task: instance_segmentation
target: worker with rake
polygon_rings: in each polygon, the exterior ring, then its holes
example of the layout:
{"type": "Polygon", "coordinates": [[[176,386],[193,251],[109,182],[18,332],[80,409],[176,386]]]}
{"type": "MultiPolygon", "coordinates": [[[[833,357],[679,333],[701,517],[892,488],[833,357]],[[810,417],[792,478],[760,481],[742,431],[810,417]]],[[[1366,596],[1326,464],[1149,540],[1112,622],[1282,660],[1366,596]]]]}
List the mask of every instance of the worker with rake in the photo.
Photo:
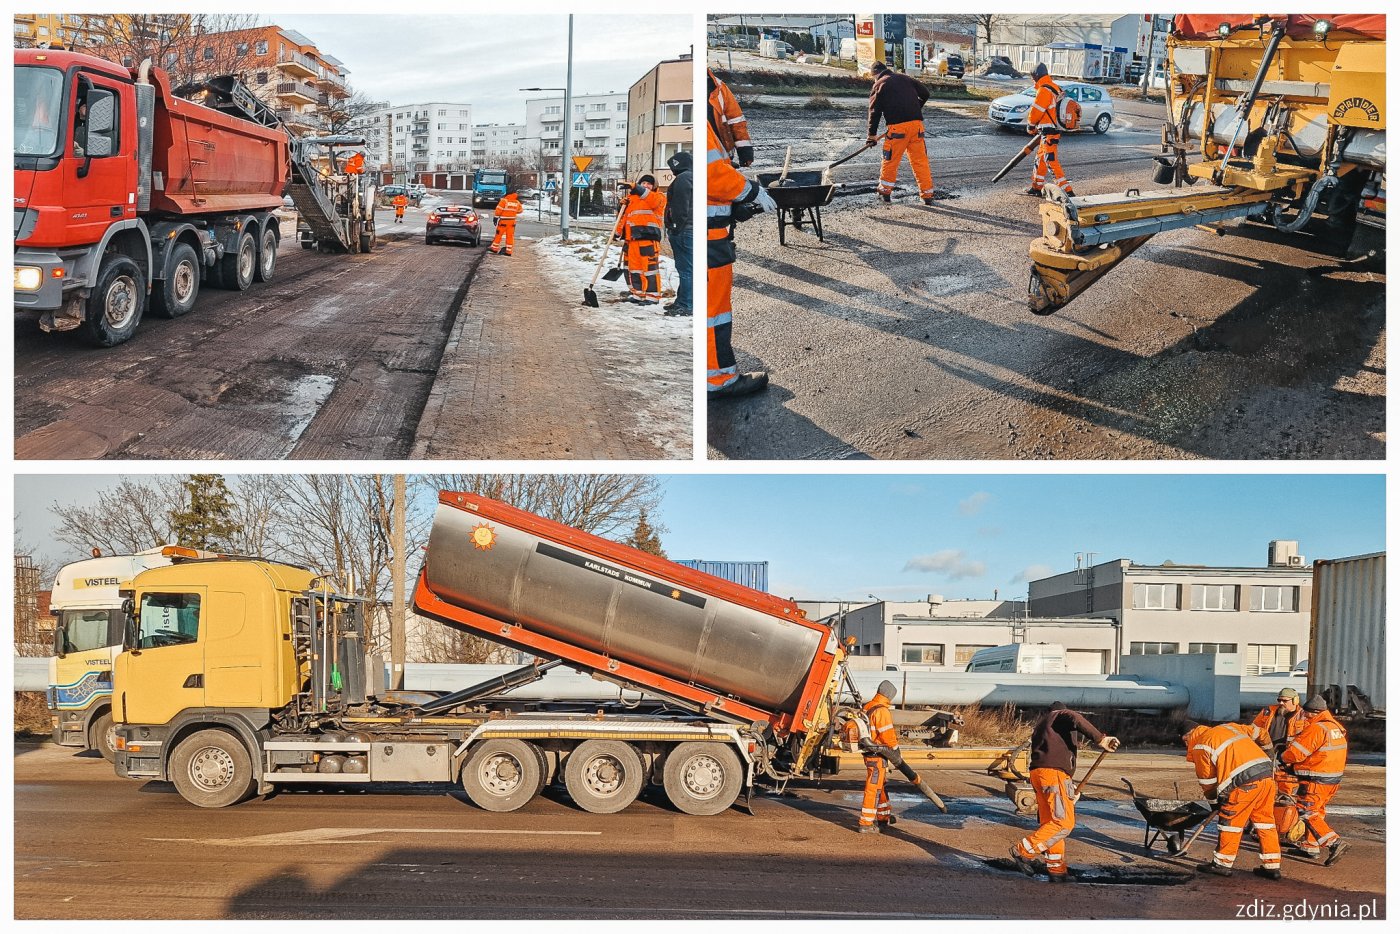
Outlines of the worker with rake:
{"type": "Polygon", "coordinates": [[[1075,808],[1078,792],[1072,779],[1076,765],[1077,734],[1085,735],[1107,753],[1117,750],[1120,744],[1117,738],[1103,734],[1080,713],[1057,701],[1033,726],[1030,749],[1030,780],[1036,796],[1040,828],[1011,847],[1010,854],[1013,863],[1026,875],[1033,876],[1043,867],[1052,883],[1072,882],[1065,859],[1065,842],[1075,826],[1075,808]]]}

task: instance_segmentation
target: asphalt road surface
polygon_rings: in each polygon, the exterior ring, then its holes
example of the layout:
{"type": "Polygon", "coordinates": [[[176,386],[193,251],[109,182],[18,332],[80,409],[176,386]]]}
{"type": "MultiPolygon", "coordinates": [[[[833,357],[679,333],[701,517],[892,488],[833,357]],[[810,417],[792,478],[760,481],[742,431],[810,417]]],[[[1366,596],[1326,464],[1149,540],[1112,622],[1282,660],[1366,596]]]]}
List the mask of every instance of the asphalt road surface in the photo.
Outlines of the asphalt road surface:
{"type": "MultiPolygon", "coordinates": [[[[1117,755],[1083,802],[1068,856],[1080,884],[1051,892],[1043,878],[1030,880],[1001,865],[1008,847],[1034,825],[996,794],[1001,783],[966,773],[936,773],[932,782],[949,800],[950,814],[939,814],[921,798],[892,783],[896,828],[876,837],[855,834],[861,783],[851,779],[756,800],[753,816],[737,809],[707,819],[681,815],[658,798],[644,798],[617,815],[588,815],[553,788],[517,813],[495,814],[478,810],[451,788],[354,793],[299,791],[216,811],[187,805],[167,784],[119,780],[102,759],[48,744],[15,744],[14,906],[18,919],[468,919],[517,918],[755,919],[1086,918],[1235,918],[1244,910],[1281,912],[1302,902],[1335,911],[1384,913],[1384,768],[1353,766],[1338,798],[1336,826],[1354,845],[1343,862],[1329,868],[1287,859],[1285,884],[1264,881],[1245,871],[1230,879],[1198,876],[1191,865],[1209,853],[1203,843],[1185,860],[1143,854],[1141,818],[1118,791],[1117,774],[1130,774],[1141,792],[1168,795],[1196,784],[1180,756],[1117,755]]],[[[1239,862],[1247,870],[1257,859],[1247,842],[1239,862]]]]}
{"type": "MultiPolygon", "coordinates": [[[[906,163],[894,205],[877,204],[878,149],[835,169],[836,198],[823,212],[825,243],[808,228],[788,231],[786,247],[779,245],[776,219],[765,214],[738,227],[733,337],[741,369],[767,369],[773,381],[765,393],[709,406],[711,456],[734,458],[1108,458],[1379,458],[1384,456],[1384,248],[1378,236],[1361,241],[1380,250],[1379,261],[1345,264],[1305,237],[1286,238],[1255,225],[1217,235],[1192,228],[1159,235],[1055,316],[1039,319],[1026,311],[1027,247],[1039,233],[1038,201],[1022,194],[1032,169],[1028,159],[995,187],[988,181],[1024,144],[1026,136],[1001,130],[986,120],[986,104],[932,103],[925,115],[935,185],[958,196],[926,208],[915,197],[906,163]]],[[[757,143],[757,170],[778,171],[791,144],[793,170],[820,168],[865,142],[864,101],[835,97],[837,109],[807,109],[805,99],[762,97],[746,111],[757,143]]],[[[1158,152],[1162,105],[1118,98],[1116,123],[1106,135],[1073,134],[1061,142],[1061,159],[1079,195],[1152,187],[1150,158],[1158,152]]]]}

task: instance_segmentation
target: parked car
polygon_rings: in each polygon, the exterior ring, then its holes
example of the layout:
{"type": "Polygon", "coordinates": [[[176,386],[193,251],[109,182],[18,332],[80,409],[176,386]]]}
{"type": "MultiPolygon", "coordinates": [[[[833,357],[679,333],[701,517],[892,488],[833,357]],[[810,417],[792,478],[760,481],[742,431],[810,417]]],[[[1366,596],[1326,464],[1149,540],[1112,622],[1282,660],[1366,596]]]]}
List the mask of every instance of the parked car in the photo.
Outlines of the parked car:
{"type": "Polygon", "coordinates": [[[468,205],[458,204],[443,204],[434,208],[426,217],[425,243],[431,244],[438,240],[465,240],[470,246],[479,246],[481,238],[481,221],[475,210],[468,205]]]}
{"type": "Polygon", "coordinates": [[[965,65],[961,55],[951,53],[947,55],[943,65],[940,69],[940,74],[950,78],[959,79],[963,78],[965,73],[965,65]]]}
{"type": "MultiPolygon", "coordinates": [[[[1107,132],[1114,119],[1113,99],[1103,87],[1074,82],[1059,82],[1067,97],[1079,102],[1081,108],[1080,129],[1102,134],[1107,132]]],[[[1027,125],[1028,112],[1034,101],[1036,89],[1032,86],[1014,94],[994,99],[989,106],[989,118],[1001,126],[1024,129],[1027,125]]]]}

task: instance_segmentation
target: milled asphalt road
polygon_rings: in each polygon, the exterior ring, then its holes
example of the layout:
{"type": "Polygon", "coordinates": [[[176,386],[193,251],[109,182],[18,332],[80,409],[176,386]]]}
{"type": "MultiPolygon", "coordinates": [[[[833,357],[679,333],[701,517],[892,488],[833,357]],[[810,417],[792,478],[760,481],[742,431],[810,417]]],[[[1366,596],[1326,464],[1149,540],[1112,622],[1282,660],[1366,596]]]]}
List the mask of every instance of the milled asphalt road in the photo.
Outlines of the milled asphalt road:
{"type": "MultiPolygon", "coordinates": [[[[742,369],[769,370],[771,387],[757,396],[710,404],[710,455],[729,458],[1165,459],[1376,458],[1384,457],[1384,271],[1378,263],[1342,264],[1304,237],[1287,238],[1255,225],[1218,236],[1192,228],[1158,236],[1054,317],[1037,318],[1025,309],[1029,242],[1039,234],[1038,201],[1021,194],[1030,177],[1029,159],[996,187],[988,181],[1027,139],[989,124],[983,104],[931,102],[925,117],[935,184],[960,196],[926,208],[912,197],[909,168],[900,169],[905,191],[891,207],[875,203],[878,149],[835,170],[838,196],[824,211],[825,244],[804,228],[779,245],[775,219],[765,215],[739,226],[733,338],[742,369]]],[[[778,171],[791,144],[793,168],[817,169],[862,144],[865,133],[863,100],[833,97],[838,109],[805,109],[803,99],[764,97],[747,111],[757,146],[757,170],[778,171]]],[[[1060,148],[1064,166],[1080,195],[1151,187],[1151,155],[1158,153],[1162,105],[1116,99],[1117,122],[1107,135],[1067,135],[1060,148]]]]}
{"type": "MultiPolygon", "coordinates": [[[[1232,879],[1198,876],[1191,864],[1210,850],[1201,842],[1185,861],[1142,852],[1142,820],[1122,794],[1117,775],[1129,774],[1140,792],[1173,796],[1173,781],[1190,795],[1194,777],[1179,755],[1123,754],[1114,757],[1083,800],[1068,856],[1081,884],[1056,890],[999,866],[1008,846],[1035,825],[999,797],[1001,782],[970,773],[928,773],[929,780],[948,799],[950,814],[940,814],[905,785],[890,784],[898,826],[878,837],[854,834],[862,783],[855,777],[756,799],[753,816],[736,808],[711,818],[677,814],[661,797],[647,796],[617,815],[588,815],[553,788],[518,812],[497,815],[477,809],[450,787],[362,792],[298,791],[221,810],[201,810],[183,802],[168,784],[117,779],[103,759],[46,743],[15,742],[14,903],[18,919],[463,919],[520,918],[747,919],[1092,918],[1235,918],[1246,904],[1279,913],[1300,902],[1356,913],[1363,906],[1384,917],[1384,767],[1353,765],[1336,803],[1337,827],[1354,845],[1344,861],[1331,869],[1288,859],[1286,884],[1267,882],[1246,871],[1232,879]]],[[[1257,859],[1247,842],[1239,863],[1247,871],[1257,859]]]]}

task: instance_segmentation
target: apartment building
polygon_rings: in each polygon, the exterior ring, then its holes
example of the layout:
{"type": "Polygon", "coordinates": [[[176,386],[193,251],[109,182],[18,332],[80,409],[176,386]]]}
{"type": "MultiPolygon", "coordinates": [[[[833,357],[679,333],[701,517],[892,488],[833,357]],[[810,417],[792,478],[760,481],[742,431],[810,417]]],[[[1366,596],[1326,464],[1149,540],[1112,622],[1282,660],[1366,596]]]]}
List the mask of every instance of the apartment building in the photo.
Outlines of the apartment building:
{"type": "Polygon", "coordinates": [[[473,168],[498,166],[511,162],[529,159],[525,140],[526,128],[524,124],[500,124],[492,123],[472,127],[471,162],[473,168]]]}
{"type": "Polygon", "coordinates": [[[446,172],[465,172],[472,167],[472,140],[471,105],[463,102],[430,102],[418,104],[387,106],[357,120],[352,125],[367,138],[367,161],[389,171],[401,173],[446,172]]]}
{"type": "Polygon", "coordinates": [[[563,153],[564,123],[567,117],[571,125],[572,156],[584,155],[594,157],[589,172],[607,178],[621,177],[626,167],[628,123],[628,94],[609,92],[605,94],[573,95],[571,102],[572,113],[565,115],[564,97],[537,98],[526,100],[525,131],[521,139],[526,161],[546,171],[559,172],[563,153]]]}
{"type": "Polygon", "coordinates": [[[662,188],[669,187],[672,177],[666,161],[679,150],[694,150],[694,114],[691,55],[684,56],[659,63],[629,88],[627,105],[629,117],[625,147],[626,178],[635,179],[645,174],[653,174],[662,188]]]}

